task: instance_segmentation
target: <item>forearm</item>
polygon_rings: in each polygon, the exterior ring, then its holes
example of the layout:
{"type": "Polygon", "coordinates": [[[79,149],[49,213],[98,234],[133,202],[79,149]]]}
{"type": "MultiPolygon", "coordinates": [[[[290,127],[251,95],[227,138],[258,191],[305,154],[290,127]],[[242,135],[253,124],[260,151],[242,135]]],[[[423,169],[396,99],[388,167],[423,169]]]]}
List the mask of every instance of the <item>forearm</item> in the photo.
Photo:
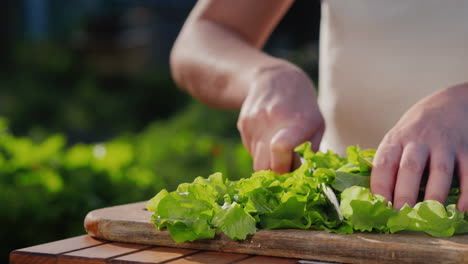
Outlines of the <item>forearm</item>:
{"type": "Polygon", "coordinates": [[[236,33],[223,26],[208,20],[201,19],[191,24],[182,32],[173,49],[171,56],[171,65],[174,78],[180,87],[204,103],[217,108],[234,109],[239,109],[247,94],[249,84],[262,69],[276,66],[285,63],[264,53],[245,41],[236,33]]]}
{"type": "Polygon", "coordinates": [[[260,51],[271,32],[284,14],[293,0],[235,0],[199,0],[184,26],[175,44],[171,54],[171,65],[173,77],[179,86],[204,103],[215,107],[229,109],[239,109],[247,94],[249,88],[258,75],[268,69],[281,67],[294,68],[289,63],[270,56],[260,51]]]}

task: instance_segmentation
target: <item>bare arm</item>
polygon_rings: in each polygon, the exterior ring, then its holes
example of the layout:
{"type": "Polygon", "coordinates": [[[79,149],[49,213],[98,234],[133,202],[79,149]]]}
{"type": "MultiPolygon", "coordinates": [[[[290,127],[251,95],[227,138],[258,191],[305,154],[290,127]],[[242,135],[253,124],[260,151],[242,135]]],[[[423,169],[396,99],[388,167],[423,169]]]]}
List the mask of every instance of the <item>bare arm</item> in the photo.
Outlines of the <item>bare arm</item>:
{"type": "Polygon", "coordinates": [[[312,82],[302,70],[289,62],[272,57],[259,50],[263,45],[280,19],[291,5],[293,0],[200,0],[189,17],[176,43],[171,55],[171,64],[174,77],[179,85],[199,100],[211,106],[227,109],[241,109],[237,123],[243,143],[253,157],[255,170],[271,169],[279,173],[289,172],[293,163],[293,148],[306,140],[312,141],[313,147],[317,149],[324,130],[324,124],[316,100],[316,92],[312,82]]]}
{"type": "Polygon", "coordinates": [[[233,109],[239,109],[247,95],[249,86],[258,73],[271,67],[290,67],[287,62],[272,57],[259,50],[263,45],[279,21],[290,6],[294,0],[200,0],[195,7],[186,22],[175,44],[171,54],[171,65],[173,76],[179,86],[204,103],[218,108],[233,109]]]}

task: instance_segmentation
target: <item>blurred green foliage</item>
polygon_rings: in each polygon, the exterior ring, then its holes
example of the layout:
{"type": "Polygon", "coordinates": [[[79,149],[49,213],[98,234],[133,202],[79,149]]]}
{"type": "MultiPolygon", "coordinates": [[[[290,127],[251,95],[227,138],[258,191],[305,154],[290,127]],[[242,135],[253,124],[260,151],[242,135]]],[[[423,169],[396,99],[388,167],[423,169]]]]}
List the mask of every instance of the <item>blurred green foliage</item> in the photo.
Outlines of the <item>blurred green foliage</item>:
{"type": "MultiPolygon", "coordinates": [[[[178,89],[173,82],[168,68],[151,65],[138,72],[105,72],[99,71],[84,51],[50,42],[35,44],[18,42],[8,55],[10,64],[0,71],[0,114],[9,118],[11,130],[18,135],[30,135],[40,138],[57,131],[66,134],[71,142],[90,142],[106,139],[126,131],[140,131],[152,120],[167,118],[189,102],[190,97],[178,89]]],[[[115,64],[123,63],[116,59],[115,64]]]]}
{"type": "Polygon", "coordinates": [[[0,211],[2,215],[0,222],[0,236],[9,240],[8,247],[0,249],[0,262],[5,262],[9,252],[14,249],[68,237],[83,233],[83,219],[88,211],[99,208],[149,199],[162,188],[174,189],[180,182],[190,182],[197,176],[206,176],[215,171],[221,171],[234,180],[251,174],[251,158],[240,142],[238,136],[234,136],[236,113],[214,111],[194,102],[167,120],[154,122],[141,132],[123,135],[108,141],[92,144],[81,144],[67,145],[67,139],[62,135],[52,135],[37,143],[29,137],[16,137],[9,131],[6,119],[0,119],[0,211]]]}
{"type": "Polygon", "coordinates": [[[9,239],[0,248],[0,263],[6,263],[11,250],[65,238],[84,233],[83,222],[86,213],[94,209],[120,204],[146,200],[164,188],[172,189],[182,182],[191,182],[196,176],[206,176],[218,170],[235,179],[252,174],[251,158],[241,144],[236,127],[237,113],[212,110],[192,100],[175,86],[168,70],[152,66],[138,72],[102,72],[78,50],[51,43],[27,44],[18,43],[7,56],[10,63],[6,66],[0,63],[0,115],[6,118],[0,118],[0,227],[0,237],[9,239]]]}

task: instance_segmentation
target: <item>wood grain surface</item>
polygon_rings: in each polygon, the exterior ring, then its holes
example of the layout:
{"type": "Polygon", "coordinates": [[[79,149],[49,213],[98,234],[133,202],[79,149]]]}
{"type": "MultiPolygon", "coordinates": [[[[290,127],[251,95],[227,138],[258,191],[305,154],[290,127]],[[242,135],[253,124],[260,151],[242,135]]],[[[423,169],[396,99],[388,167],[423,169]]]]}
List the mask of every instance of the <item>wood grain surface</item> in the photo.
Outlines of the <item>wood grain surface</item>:
{"type": "Polygon", "coordinates": [[[217,234],[214,240],[200,240],[189,243],[178,243],[174,242],[167,231],[158,231],[150,221],[151,212],[144,210],[145,202],[106,208],[93,211],[86,216],[85,227],[88,233],[95,237],[113,241],[182,248],[271,256],[351,263],[468,263],[468,235],[458,236],[450,238],[437,238],[422,234],[407,233],[397,234],[381,234],[361,233],[349,235],[333,234],[320,231],[304,230],[262,230],[244,241],[233,241],[221,234],[217,234]]]}
{"type": "Polygon", "coordinates": [[[96,264],[106,263],[109,258],[114,258],[118,256],[140,251],[150,248],[152,246],[135,244],[118,243],[114,242],[115,243],[109,243],[97,246],[79,250],[60,255],[57,263],[62,264],[79,264],[83,263],[96,264]]]}
{"type": "Polygon", "coordinates": [[[66,264],[70,263],[79,264],[99,264],[103,263],[126,264],[178,264],[182,263],[191,264],[232,263],[279,264],[288,264],[297,263],[298,259],[289,259],[269,257],[260,257],[251,255],[216,252],[188,249],[165,247],[117,242],[111,242],[95,239],[87,235],[71,238],[26,248],[13,251],[10,255],[10,264],[66,264]]]}
{"type": "Polygon", "coordinates": [[[256,256],[254,257],[245,259],[235,263],[238,264],[295,264],[298,262],[297,259],[290,259],[273,257],[261,256],[256,256]]]}
{"type": "Polygon", "coordinates": [[[108,243],[109,242],[93,238],[87,235],[82,235],[84,236],[80,236],[39,245],[26,248],[20,249],[13,251],[10,255],[10,264],[25,263],[30,263],[53,264],[57,263],[57,256],[69,252],[89,248],[108,243]]]}
{"type": "Polygon", "coordinates": [[[191,264],[206,263],[229,264],[249,257],[249,255],[218,252],[207,251],[196,254],[183,258],[170,262],[170,264],[191,264]]]}
{"type": "Polygon", "coordinates": [[[143,263],[147,264],[150,263],[157,263],[166,262],[171,260],[175,260],[200,252],[195,250],[176,248],[161,247],[157,247],[118,257],[112,260],[111,263],[118,264],[143,263]]]}

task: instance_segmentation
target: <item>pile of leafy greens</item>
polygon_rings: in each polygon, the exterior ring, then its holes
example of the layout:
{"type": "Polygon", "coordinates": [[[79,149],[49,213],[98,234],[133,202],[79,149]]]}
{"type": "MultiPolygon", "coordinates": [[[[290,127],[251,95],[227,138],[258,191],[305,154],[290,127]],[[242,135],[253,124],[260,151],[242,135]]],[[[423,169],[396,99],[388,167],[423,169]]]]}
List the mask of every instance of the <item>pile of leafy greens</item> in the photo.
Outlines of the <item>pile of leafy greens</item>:
{"type": "MultiPolygon", "coordinates": [[[[229,181],[220,173],[215,173],[206,178],[198,177],[191,183],[180,184],[176,191],[170,192],[163,190],[147,203],[147,209],[154,212],[152,219],[158,229],[167,228],[175,241],[180,242],[213,238],[217,230],[234,240],[245,239],[260,229],[271,229],[288,228],[321,230],[346,234],[361,231],[392,233],[405,230],[424,232],[437,237],[445,237],[468,232],[468,216],[458,211],[453,203],[445,206],[436,201],[421,201],[412,208],[406,205],[400,210],[394,210],[384,197],[372,194],[369,189],[369,179],[375,150],[362,150],[354,145],[347,148],[347,159],[329,151],[325,153],[312,151],[309,142],[296,147],[296,152],[302,156],[303,165],[291,173],[280,175],[270,171],[260,171],[253,173],[251,177],[235,181],[229,181]],[[340,203],[339,210],[335,209],[326,191],[327,186],[331,186],[340,203]],[[342,213],[343,219],[338,211],[342,213]]],[[[456,200],[458,192],[453,188],[449,201],[456,200]]]]}

